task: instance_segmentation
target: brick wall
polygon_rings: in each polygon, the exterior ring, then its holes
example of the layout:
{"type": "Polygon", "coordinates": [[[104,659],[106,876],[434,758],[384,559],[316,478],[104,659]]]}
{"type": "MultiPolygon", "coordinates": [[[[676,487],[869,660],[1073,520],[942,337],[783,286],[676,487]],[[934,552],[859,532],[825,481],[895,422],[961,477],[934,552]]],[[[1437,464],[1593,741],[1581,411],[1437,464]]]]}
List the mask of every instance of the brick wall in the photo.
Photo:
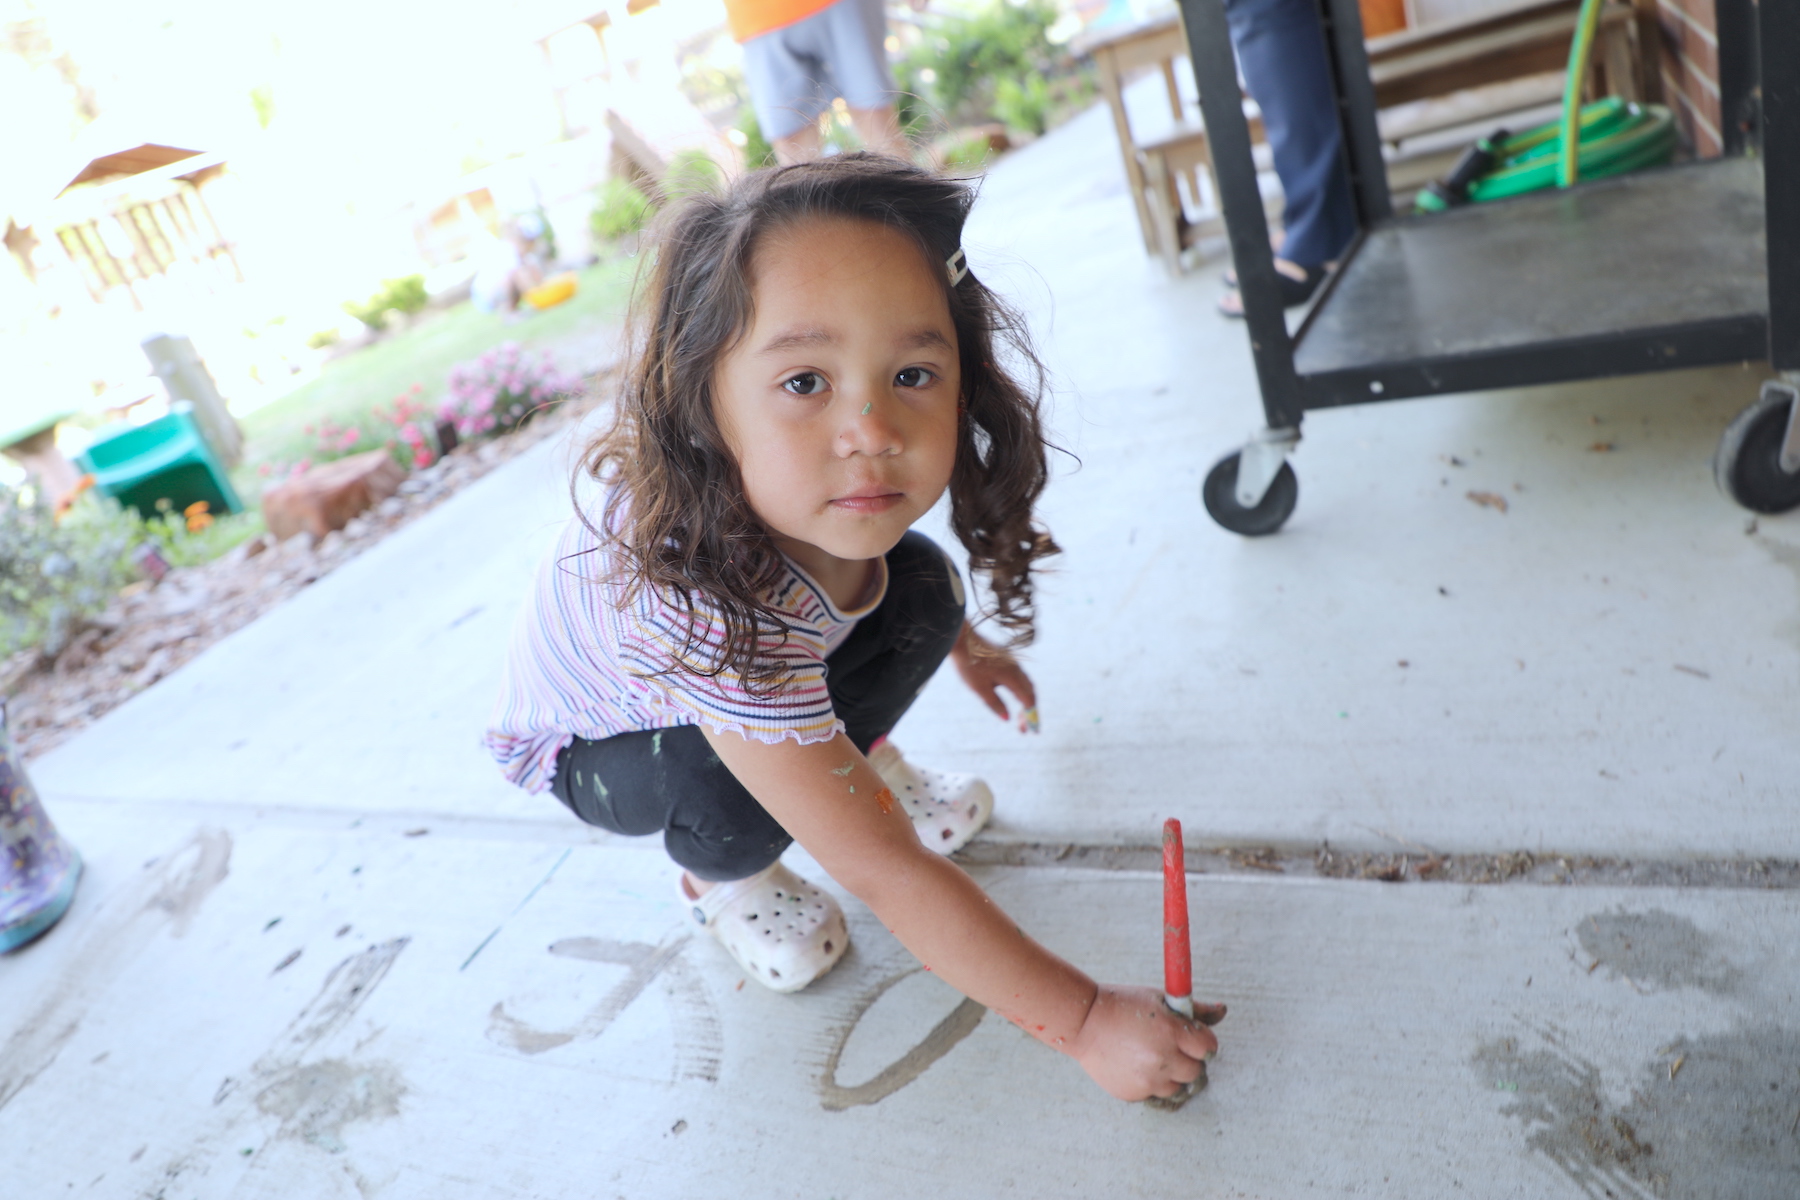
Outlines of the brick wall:
{"type": "Polygon", "coordinates": [[[1697,158],[1716,157],[1722,152],[1718,54],[1713,0],[1655,0],[1654,12],[1661,34],[1661,78],[1664,101],[1673,109],[1685,139],[1697,158]]]}

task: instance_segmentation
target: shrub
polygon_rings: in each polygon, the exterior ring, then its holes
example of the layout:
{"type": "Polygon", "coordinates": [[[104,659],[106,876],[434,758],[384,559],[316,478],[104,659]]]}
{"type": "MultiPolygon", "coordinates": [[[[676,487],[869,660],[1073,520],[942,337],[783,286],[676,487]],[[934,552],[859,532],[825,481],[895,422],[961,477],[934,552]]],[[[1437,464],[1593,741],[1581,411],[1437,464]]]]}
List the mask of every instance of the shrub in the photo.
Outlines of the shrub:
{"type": "Polygon", "coordinates": [[[650,200],[637,188],[623,179],[610,178],[597,189],[595,206],[590,217],[590,227],[596,239],[607,242],[615,242],[642,229],[648,221],[651,208],[650,200]]]}
{"type": "Polygon", "coordinates": [[[1033,73],[1023,77],[1023,82],[1012,77],[1003,77],[994,83],[994,113],[1009,127],[1040,134],[1045,132],[1051,107],[1050,90],[1043,76],[1033,73]]]}
{"type": "Polygon", "coordinates": [[[374,332],[378,332],[386,328],[388,313],[396,311],[409,315],[422,311],[429,304],[429,295],[422,275],[415,274],[395,279],[384,280],[381,287],[364,302],[347,301],[342,305],[344,311],[374,332]]]}
{"type": "Polygon", "coordinates": [[[447,396],[440,405],[439,417],[453,424],[461,440],[472,440],[509,431],[523,423],[534,411],[574,393],[578,382],[559,373],[549,352],[527,357],[519,343],[508,342],[470,361],[458,365],[450,371],[447,396]]]}
{"type": "Polygon", "coordinates": [[[665,172],[660,188],[664,202],[672,203],[691,195],[701,194],[717,190],[722,181],[722,173],[718,165],[704,149],[689,148],[677,152],[673,155],[665,172]]]}
{"type": "Polygon", "coordinates": [[[135,577],[130,554],[141,539],[135,536],[137,522],[116,504],[89,493],[79,496],[60,517],[30,489],[15,490],[0,484],[0,659],[34,646],[47,657],[60,652],[85,619],[103,610],[118,588],[135,577]]]}
{"type": "Polygon", "coordinates": [[[746,104],[734,129],[744,138],[740,145],[747,170],[756,170],[776,165],[777,161],[773,146],[763,134],[753,108],[746,104]]]}
{"type": "Polygon", "coordinates": [[[1048,31],[1059,15],[1052,0],[999,0],[971,13],[945,16],[908,55],[903,77],[939,107],[951,124],[978,123],[993,117],[997,80],[1018,81],[1051,73],[1059,54],[1048,39],[1048,31]]]}
{"type": "Polygon", "coordinates": [[[212,560],[264,528],[259,514],[252,512],[214,517],[203,502],[177,512],[166,502],[148,519],[86,488],[56,512],[38,498],[35,489],[13,489],[0,484],[0,660],[30,648],[49,658],[60,652],[88,619],[103,611],[121,586],[139,577],[135,555],[148,544],[172,567],[189,567],[212,560]]]}
{"type": "Polygon", "coordinates": [[[166,504],[160,505],[158,516],[140,520],[132,510],[119,511],[111,501],[99,500],[99,505],[108,506],[129,524],[133,546],[153,543],[170,567],[195,567],[217,558],[243,541],[264,531],[261,514],[253,509],[235,514],[213,515],[203,500],[178,511],[166,504]]]}
{"type": "Polygon", "coordinates": [[[314,440],[310,451],[295,463],[270,459],[259,464],[256,472],[274,486],[318,465],[375,448],[385,449],[403,466],[410,470],[429,466],[438,456],[430,406],[422,397],[423,385],[416,384],[384,406],[376,405],[356,423],[341,425],[329,418],[303,426],[303,432],[314,440]]]}
{"type": "Polygon", "coordinates": [[[429,407],[420,397],[424,388],[416,383],[409,391],[395,398],[389,407],[375,409],[375,415],[392,428],[392,434],[385,443],[385,447],[399,458],[403,465],[415,469],[428,466],[436,459],[434,433],[427,430],[427,421],[420,419],[428,415],[429,407]]]}
{"type": "Polygon", "coordinates": [[[389,309],[412,315],[424,310],[429,305],[429,296],[423,275],[415,274],[385,281],[383,294],[389,309]]]}
{"type": "Polygon", "coordinates": [[[943,152],[944,166],[949,169],[982,167],[992,155],[991,140],[984,134],[975,134],[956,141],[943,152]]]}

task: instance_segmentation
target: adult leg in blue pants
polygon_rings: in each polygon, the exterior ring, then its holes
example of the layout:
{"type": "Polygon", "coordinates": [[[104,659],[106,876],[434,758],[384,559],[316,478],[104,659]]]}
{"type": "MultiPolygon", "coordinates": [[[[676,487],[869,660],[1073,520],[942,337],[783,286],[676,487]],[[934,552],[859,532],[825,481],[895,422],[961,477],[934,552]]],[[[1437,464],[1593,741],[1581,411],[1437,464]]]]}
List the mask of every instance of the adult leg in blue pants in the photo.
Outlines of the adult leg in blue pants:
{"type": "MultiPolygon", "coordinates": [[[[1264,126],[1285,197],[1283,220],[1285,236],[1277,263],[1287,304],[1300,304],[1312,295],[1330,265],[1341,256],[1357,229],[1323,30],[1314,0],[1224,0],[1231,37],[1248,90],[1262,111],[1264,126]]],[[[1242,316],[1241,299],[1233,291],[1219,305],[1228,315],[1242,316]]]]}

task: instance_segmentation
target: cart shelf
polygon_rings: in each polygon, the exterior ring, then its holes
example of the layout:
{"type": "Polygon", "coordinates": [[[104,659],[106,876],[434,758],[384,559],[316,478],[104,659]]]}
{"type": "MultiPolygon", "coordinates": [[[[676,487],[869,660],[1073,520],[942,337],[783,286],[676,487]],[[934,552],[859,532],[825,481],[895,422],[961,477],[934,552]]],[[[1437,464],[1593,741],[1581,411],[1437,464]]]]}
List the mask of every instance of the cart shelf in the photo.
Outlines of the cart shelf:
{"type": "Polygon", "coordinates": [[[1294,358],[1310,407],[1522,385],[1763,358],[1767,352],[1768,291],[1761,163],[1733,157],[1620,177],[1427,216],[1390,219],[1367,231],[1296,337],[1294,358]]]}

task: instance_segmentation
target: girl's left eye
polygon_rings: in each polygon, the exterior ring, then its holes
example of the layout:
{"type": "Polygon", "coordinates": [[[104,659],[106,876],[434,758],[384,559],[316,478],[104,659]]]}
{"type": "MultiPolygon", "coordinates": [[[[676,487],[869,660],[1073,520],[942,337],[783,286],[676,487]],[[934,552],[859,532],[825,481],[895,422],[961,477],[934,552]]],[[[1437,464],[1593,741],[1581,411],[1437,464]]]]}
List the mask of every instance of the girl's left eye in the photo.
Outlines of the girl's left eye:
{"type": "Polygon", "coordinates": [[[825,383],[821,376],[812,372],[803,372],[783,382],[783,389],[797,395],[813,395],[823,390],[825,383]]]}
{"type": "Polygon", "coordinates": [[[921,367],[909,367],[898,372],[895,378],[896,385],[907,388],[917,388],[925,386],[933,377],[930,371],[921,367]]]}

